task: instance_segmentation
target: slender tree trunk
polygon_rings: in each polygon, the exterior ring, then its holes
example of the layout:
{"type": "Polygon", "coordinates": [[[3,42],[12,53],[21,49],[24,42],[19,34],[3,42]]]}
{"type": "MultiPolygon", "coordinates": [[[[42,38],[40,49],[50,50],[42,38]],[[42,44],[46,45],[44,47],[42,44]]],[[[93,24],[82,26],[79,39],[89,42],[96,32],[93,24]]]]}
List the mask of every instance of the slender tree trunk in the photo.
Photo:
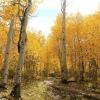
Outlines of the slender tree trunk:
{"type": "Polygon", "coordinates": [[[8,76],[9,65],[10,57],[9,59],[10,54],[9,56],[10,52],[12,41],[14,29],[14,19],[12,19],[10,25],[9,31],[7,36],[7,40],[5,53],[4,60],[3,70],[2,79],[2,86],[5,87],[6,87],[8,78],[8,76]]]}
{"type": "Polygon", "coordinates": [[[73,56],[74,62],[74,74],[75,80],[76,82],[78,78],[77,71],[77,53],[76,49],[77,51],[76,46],[76,35],[74,35],[73,40],[73,48],[74,58],[73,56]]]}
{"type": "Polygon", "coordinates": [[[16,68],[16,71],[14,79],[14,86],[12,90],[10,95],[15,99],[13,100],[17,99],[15,100],[19,100],[21,97],[21,86],[20,88],[21,84],[21,70],[24,65],[24,61],[25,51],[26,40],[27,34],[26,36],[26,31],[28,20],[28,15],[30,11],[32,3],[31,0],[28,0],[28,4],[25,10],[24,9],[23,17],[21,21],[20,38],[19,36],[18,49],[19,55],[18,64],[16,68]]]}
{"type": "Polygon", "coordinates": [[[67,77],[68,79],[67,70],[66,56],[66,34],[65,36],[66,32],[66,13],[65,15],[66,11],[66,0],[62,0],[62,9],[61,7],[62,15],[62,29],[60,41],[60,57],[59,55],[60,59],[61,73],[61,82],[65,84],[67,83],[67,77]]]}
{"type": "Polygon", "coordinates": [[[97,84],[97,72],[98,66],[96,62],[95,58],[91,58],[89,64],[90,70],[89,68],[90,72],[89,75],[90,73],[90,80],[93,86],[91,87],[96,88],[97,84]]]}
{"type": "Polygon", "coordinates": [[[80,62],[80,81],[79,79],[80,82],[84,81],[84,66],[83,57],[80,62]]]}
{"type": "Polygon", "coordinates": [[[80,72],[79,71],[80,75],[79,81],[81,82],[84,81],[84,63],[83,59],[84,61],[83,56],[83,51],[80,41],[78,34],[77,32],[77,34],[78,42],[80,47],[79,56],[79,66],[80,72]]]}

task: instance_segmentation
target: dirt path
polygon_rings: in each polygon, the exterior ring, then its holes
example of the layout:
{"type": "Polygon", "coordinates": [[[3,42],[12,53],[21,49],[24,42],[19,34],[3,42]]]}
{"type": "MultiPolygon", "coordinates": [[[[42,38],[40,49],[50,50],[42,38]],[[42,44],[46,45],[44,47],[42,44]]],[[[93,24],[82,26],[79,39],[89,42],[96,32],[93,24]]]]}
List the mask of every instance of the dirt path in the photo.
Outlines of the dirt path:
{"type": "MultiPolygon", "coordinates": [[[[49,86],[54,84],[53,81],[49,80],[44,80],[46,81],[39,81],[31,83],[28,84],[23,87],[22,86],[22,90],[21,93],[22,91],[22,96],[23,100],[62,100],[61,96],[60,93],[61,95],[60,91],[57,90],[52,88],[53,87],[49,86]]],[[[11,89],[10,87],[7,91],[1,92],[0,93],[0,98],[3,97],[8,97],[9,94],[11,90],[11,89]]],[[[2,99],[0,99],[1,100],[8,100],[4,98],[2,99]]]]}
{"type": "Polygon", "coordinates": [[[54,82],[53,81],[49,81],[48,80],[44,81],[44,82],[47,87],[47,94],[51,99],[52,100],[62,100],[61,91],[59,91],[51,87],[52,84],[53,86],[54,82]]]}
{"type": "MultiPolygon", "coordinates": [[[[45,80],[43,81],[39,81],[31,83],[28,84],[23,86],[22,89],[22,96],[23,100],[93,100],[91,99],[87,99],[83,97],[84,96],[77,93],[78,94],[74,95],[76,94],[70,91],[69,93],[68,88],[73,89],[74,89],[71,85],[71,87],[67,85],[63,86],[61,84],[57,86],[53,80],[45,80]]],[[[0,93],[0,97],[5,96],[6,96],[10,93],[11,89],[9,88],[10,89],[6,92],[2,92],[0,93]]],[[[0,99],[1,100],[8,100],[6,99],[0,99]]],[[[77,91],[79,92],[78,89],[77,91]]]]}
{"type": "MultiPolygon", "coordinates": [[[[62,97],[60,94],[61,94],[61,92],[57,90],[52,88],[51,85],[55,84],[54,83],[53,81],[49,80],[43,80],[45,81],[41,81],[30,84],[23,87],[22,96],[23,100],[63,100],[62,97]]],[[[64,99],[64,100],[68,100],[69,99],[64,99]]]]}

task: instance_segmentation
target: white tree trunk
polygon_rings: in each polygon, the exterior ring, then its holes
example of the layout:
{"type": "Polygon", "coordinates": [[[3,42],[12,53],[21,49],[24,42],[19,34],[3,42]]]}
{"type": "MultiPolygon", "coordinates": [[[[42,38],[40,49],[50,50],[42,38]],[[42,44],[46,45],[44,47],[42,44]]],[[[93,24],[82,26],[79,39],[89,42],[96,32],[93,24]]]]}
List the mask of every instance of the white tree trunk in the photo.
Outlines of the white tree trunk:
{"type": "Polygon", "coordinates": [[[28,21],[28,17],[31,7],[32,3],[31,0],[28,0],[28,4],[25,10],[24,9],[23,17],[21,21],[21,26],[19,40],[18,45],[18,49],[19,55],[18,64],[16,68],[16,71],[14,79],[14,85],[13,89],[11,93],[11,97],[12,96],[15,98],[20,98],[21,96],[20,90],[21,92],[20,88],[21,82],[21,70],[24,65],[25,50],[26,40],[27,35],[26,32],[27,25],[28,21]]]}
{"type": "Polygon", "coordinates": [[[67,83],[67,76],[68,78],[67,73],[67,69],[66,56],[66,13],[65,15],[66,11],[66,0],[62,0],[62,10],[61,8],[62,12],[62,29],[61,33],[60,44],[59,42],[60,46],[59,44],[60,52],[60,58],[61,72],[61,79],[62,83],[67,83]]]}
{"type": "Polygon", "coordinates": [[[9,30],[7,37],[7,41],[5,53],[4,60],[3,71],[2,82],[4,86],[7,84],[8,75],[9,65],[9,60],[10,62],[9,58],[10,60],[9,56],[12,42],[13,35],[14,29],[14,19],[12,19],[11,22],[9,30]]]}

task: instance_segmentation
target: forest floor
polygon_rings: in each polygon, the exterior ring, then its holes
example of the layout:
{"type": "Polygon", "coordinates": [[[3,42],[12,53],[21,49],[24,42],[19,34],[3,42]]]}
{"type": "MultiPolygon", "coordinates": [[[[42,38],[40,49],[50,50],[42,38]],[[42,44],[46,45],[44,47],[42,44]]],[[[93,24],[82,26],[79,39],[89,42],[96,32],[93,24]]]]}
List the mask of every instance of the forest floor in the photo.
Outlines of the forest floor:
{"type": "MultiPolygon", "coordinates": [[[[100,100],[100,90],[99,88],[93,89],[89,88],[91,87],[91,84],[90,83],[86,84],[88,83],[83,84],[77,83],[72,83],[74,82],[67,84],[69,85],[64,85],[59,82],[59,80],[53,81],[55,80],[46,80],[42,81],[37,81],[30,83],[24,84],[22,87],[22,99],[25,100],[100,100]],[[87,86],[88,84],[88,88],[87,86]]],[[[0,93],[0,97],[6,96],[10,93],[11,89],[10,87],[8,90],[0,93]]],[[[0,99],[1,100],[8,100],[6,99],[0,99]]]]}

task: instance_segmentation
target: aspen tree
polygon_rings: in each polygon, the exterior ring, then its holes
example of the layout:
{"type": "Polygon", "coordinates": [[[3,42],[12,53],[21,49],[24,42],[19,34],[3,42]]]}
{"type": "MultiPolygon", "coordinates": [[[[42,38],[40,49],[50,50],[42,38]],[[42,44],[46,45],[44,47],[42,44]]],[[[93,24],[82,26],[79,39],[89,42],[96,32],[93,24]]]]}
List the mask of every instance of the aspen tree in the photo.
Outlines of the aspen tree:
{"type": "Polygon", "coordinates": [[[26,39],[27,37],[26,30],[28,22],[28,17],[31,9],[32,3],[32,1],[30,0],[28,0],[28,2],[27,6],[24,11],[21,21],[20,36],[19,37],[18,46],[18,50],[19,54],[18,63],[16,69],[14,80],[14,85],[10,95],[15,99],[19,100],[21,97],[21,70],[24,65],[24,61],[25,51],[26,39]]]}

